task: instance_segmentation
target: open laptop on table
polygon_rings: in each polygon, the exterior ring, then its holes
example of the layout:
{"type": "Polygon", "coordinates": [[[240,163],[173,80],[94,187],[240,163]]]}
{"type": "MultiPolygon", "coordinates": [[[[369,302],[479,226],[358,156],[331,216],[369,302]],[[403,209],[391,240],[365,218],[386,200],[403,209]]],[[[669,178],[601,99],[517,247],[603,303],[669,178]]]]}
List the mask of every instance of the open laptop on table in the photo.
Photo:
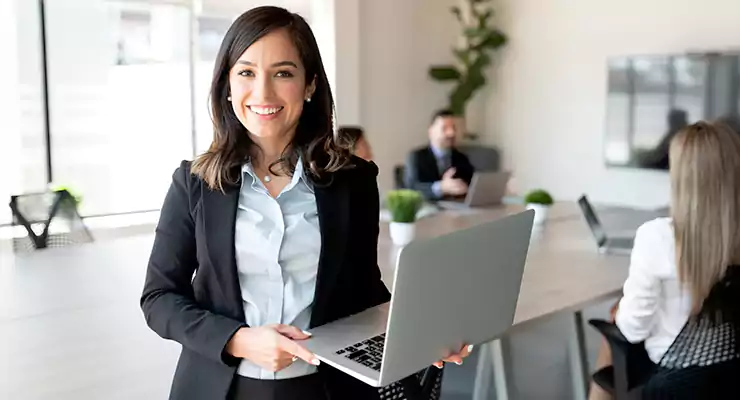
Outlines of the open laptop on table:
{"type": "Polygon", "coordinates": [[[584,217],[597,243],[599,251],[604,253],[625,254],[630,254],[634,243],[634,235],[628,236],[625,235],[608,237],[593,207],[585,195],[583,195],[578,199],[578,203],[584,217]]]}
{"type": "Polygon", "coordinates": [[[401,249],[395,272],[395,283],[391,301],[349,317],[310,330],[313,337],[301,343],[322,361],[372,386],[382,387],[415,373],[461,349],[463,345],[487,342],[503,334],[512,324],[519,294],[522,276],[527,256],[533,222],[533,210],[523,212],[432,239],[413,242],[401,249]]]}
{"type": "Polygon", "coordinates": [[[498,205],[502,203],[502,200],[506,193],[507,186],[511,175],[511,172],[477,172],[473,175],[468,192],[463,201],[455,201],[443,200],[436,202],[439,207],[445,209],[458,209],[498,205]]]}

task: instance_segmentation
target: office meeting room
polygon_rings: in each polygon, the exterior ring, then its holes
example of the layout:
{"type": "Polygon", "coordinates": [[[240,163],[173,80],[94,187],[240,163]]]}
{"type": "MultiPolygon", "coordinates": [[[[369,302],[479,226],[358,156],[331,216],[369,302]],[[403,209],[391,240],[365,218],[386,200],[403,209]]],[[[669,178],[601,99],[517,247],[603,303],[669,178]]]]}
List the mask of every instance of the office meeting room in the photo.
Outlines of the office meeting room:
{"type": "Polygon", "coordinates": [[[0,0],[0,371],[0,400],[477,400],[740,399],[740,2],[731,0],[0,0]]]}

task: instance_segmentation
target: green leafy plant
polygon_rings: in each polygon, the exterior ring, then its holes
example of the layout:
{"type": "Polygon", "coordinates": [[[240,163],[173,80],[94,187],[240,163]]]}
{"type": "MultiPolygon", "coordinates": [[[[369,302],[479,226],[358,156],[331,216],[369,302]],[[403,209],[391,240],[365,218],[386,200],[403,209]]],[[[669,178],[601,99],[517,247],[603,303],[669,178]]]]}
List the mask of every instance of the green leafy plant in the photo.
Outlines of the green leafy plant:
{"type": "Polygon", "coordinates": [[[79,193],[67,186],[61,185],[57,185],[52,187],[52,191],[56,192],[63,191],[67,191],[70,195],[72,199],[78,207],[80,205],[82,201],[82,197],[79,193]]]}
{"type": "Polygon", "coordinates": [[[456,65],[438,65],[430,67],[429,74],[432,79],[442,82],[454,82],[455,86],[449,95],[449,109],[457,115],[464,115],[467,102],[472,98],[474,94],[486,84],[484,73],[485,68],[491,63],[491,53],[505,45],[508,37],[501,31],[491,26],[490,19],[493,15],[493,10],[484,4],[491,0],[466,0],[467,9],[465,13],[457,6],[451,7],[451,11],[461,26],[464,42],[463,46],[453,48],[452,52],[456,60],[456,65]]]}
{"type": "Polygon", "coordinates": [[[386,199],[386,205],[390,212],[391,216],[393,222],[408,223],[413,223],[416,219],[416,215],[423,203],[423,196],[417,191],[406,189],[399,189],[388,192],[386,199]]]}
{"type": "Polygon", "coordinates": [[[525,203],[529,204],[552,205],[554,201],[551,195],[546,191],[541,189],[537,189],[529,192],[525,197],[525,203]]]}

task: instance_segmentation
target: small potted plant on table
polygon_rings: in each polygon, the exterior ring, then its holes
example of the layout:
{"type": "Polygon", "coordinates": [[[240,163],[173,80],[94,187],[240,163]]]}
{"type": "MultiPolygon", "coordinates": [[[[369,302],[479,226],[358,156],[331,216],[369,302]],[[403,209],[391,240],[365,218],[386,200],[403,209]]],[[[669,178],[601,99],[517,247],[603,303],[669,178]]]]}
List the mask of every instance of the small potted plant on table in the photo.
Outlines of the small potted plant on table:
{"type": "Polygon", "coordinates": [[[391,190],[387,195],[386,200],[386,205],[391,214],[390,231],[390,235],[393,243],[399,246],[403,246],[411,242],[415,236],[415,229],[416,215],[423,203],[422,195],[417,191],[407,189],[391,190]]]}

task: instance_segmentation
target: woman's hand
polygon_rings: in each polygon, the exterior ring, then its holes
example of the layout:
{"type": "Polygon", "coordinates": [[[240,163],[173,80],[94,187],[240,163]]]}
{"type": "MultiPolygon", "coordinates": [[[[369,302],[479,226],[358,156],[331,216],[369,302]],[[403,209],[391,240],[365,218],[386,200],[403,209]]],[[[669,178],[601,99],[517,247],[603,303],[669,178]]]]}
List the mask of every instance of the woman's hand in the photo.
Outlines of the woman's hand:
{"type": "Polygon", "coordinates": [[[472,351],[474,346],[472,345],[464,345],[458,353],[449,356],[440,361],[434,363],[433,365],[441,369],[444,362],[452,362],[458,365],[462,364],[464,358],[468,357],[472,351]]]}
{"type": "Polygon", "coordinates": [[[273,324],[254,328],[240,328],[226,346],[226,351],[234,357],[246,359],[266,370],[277,372],[289,366],[299,358],[310,364],[319,365],[319,360],[310,352],[295,341],[308,339],[310,335],[293,326],[281,324],[273,324]]]}

